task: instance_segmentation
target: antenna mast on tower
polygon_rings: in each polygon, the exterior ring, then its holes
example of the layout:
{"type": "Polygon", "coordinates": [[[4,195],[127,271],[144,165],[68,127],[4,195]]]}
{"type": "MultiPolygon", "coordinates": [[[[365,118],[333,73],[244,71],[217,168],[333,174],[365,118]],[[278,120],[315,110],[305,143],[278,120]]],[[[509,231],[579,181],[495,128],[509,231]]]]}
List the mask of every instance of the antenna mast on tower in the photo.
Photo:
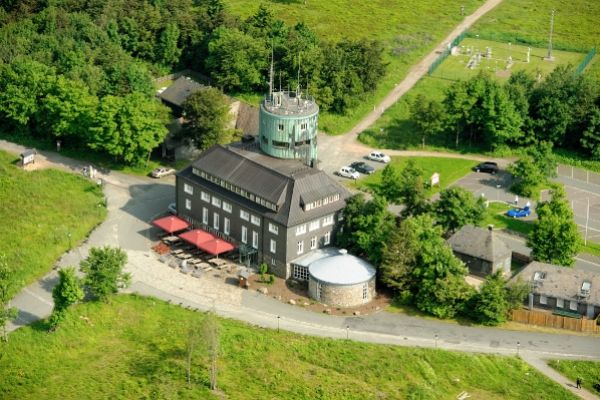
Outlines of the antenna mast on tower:
{"type": "Polygon", "coordinates": [[[300,75],[301,57],[301,53],[299,53],[298,56],[298,70],[297,85],[297,89],[296,93],[298,98],[300,97],[300,75]]]}
{"type": "Polygon", "coordinates": [[[554,59],[553,55],[552,54],[552,42],[553,32],[554,18],[555,10],[552,10],[551,14],[550,29],[549,39],[548,52],[546,57],[545,58],[546,61],[553,61],[554,59]]]}
{"type": "Polygon", "coordinates": [[[274,57],[273,52],[273,44],[272,46],[271,63],[270,67],[269,82],[269,98],[272,103],[273,100],[273,61],[274,57]]]}

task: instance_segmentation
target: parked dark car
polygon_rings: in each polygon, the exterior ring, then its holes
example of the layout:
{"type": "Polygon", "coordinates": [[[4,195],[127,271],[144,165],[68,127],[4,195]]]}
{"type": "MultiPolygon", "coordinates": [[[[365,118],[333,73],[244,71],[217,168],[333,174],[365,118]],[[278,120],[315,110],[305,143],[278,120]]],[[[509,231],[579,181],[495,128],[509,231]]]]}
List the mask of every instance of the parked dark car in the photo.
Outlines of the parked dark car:
{"type": "Polygon", "coordinates": [[[375,170],[373,167],[363,162],[357,161],[358,162],[354,162],[349,166],[351,167],[357,171],[364,174],[368,174],[366,175],[372,174],[375,170]]]}
{"type": "Polygon", "coordinates": [[[474,171],[479,172],[485,172],[493,174],[496,174],[499,170],[497,163],[493,162],[483,162],[473,168],[474,171]]]}

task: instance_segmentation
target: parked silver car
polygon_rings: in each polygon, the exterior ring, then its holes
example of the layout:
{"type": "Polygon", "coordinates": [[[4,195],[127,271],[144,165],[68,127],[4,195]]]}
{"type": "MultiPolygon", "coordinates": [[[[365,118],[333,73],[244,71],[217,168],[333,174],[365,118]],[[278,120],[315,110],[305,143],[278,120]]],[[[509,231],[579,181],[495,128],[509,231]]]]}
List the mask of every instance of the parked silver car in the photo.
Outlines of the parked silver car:
{"type": "Polygon", "coordinates": [[[335,173],[339,176],[354,179],[358,179],[360,175],[357,171],[352,168],[348,166],[343,166],[335,173]]]}

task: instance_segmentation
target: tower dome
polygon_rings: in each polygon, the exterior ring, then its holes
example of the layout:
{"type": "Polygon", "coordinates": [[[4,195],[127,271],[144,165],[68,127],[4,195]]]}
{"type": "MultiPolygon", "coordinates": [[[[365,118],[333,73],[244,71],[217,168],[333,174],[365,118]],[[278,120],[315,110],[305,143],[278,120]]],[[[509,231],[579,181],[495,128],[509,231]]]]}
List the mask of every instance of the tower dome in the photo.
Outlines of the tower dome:
{"type": "Polygon", "coordinates": [[[259,117],[259,141],[261,150],[265,153],[274,157],[289,159],[300,159],[310,166],[315,164],[317,157],[317,141],[318,115],[319,109],[313,98],[299,92],[287,91],[274,92],[261,102],[259,117]]]}

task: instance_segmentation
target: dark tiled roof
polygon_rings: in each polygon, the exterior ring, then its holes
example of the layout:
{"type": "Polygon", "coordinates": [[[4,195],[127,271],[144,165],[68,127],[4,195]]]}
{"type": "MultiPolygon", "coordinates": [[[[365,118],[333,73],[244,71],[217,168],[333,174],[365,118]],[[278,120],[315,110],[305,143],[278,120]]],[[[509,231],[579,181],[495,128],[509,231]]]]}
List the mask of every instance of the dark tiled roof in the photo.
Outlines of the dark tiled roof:
{"type": "Polygon", "coordinates": [[[519,280],[532,283],[532,292],[550,297],[582,301],[600,306],[600,273],[598,273],[560,266],[534,261],[529,264],[513,277],[510,282],[515,282],[519,280]],[[581,298],[579,296],[582,285],[585,280],[591,283],[589,297],[581,298]],[[534,276],[537,272],[545,273],[545,277],[539,280],[534,284],[534,276]]]}
{"type": "Polygon", "coordinates": [[[157,96],[164,101],[178,107],[182,107],[182,105],[187,98],[193,93],[206,86],[200,84],[188,77],[182,76],[176,80],[168,87],[161,93],[157,96]]]}
{"type": "Polygon", "coordinates": [[[255,135],[254,136],[258,135],[259,127],[259,112],[258,108],[247,104],[243,102],[240,102],[235,128],[241,130],[245,134],[255,135]]]}
{"type": "Polygon", "coordinates": [[[511,255],[512,253],[509,247],[490,230],[483,228],[475,227],[471,225],[466,225],[453,235],[448,241],[453,251],[494,263],[511,255]]]}
{"type": "Polygon", "coordinates": [[[228,148],[216,145],[206,151],[188,168],[180,172],[179,175],[195,181],[226,197],[232,198],[238,203],[261,212],[265,216],[286,226],[294,226],[337,211],[345,206],[345,199],[351,195],[346,189],[339,185],[322,171],[312,168],[304,167],[296,160],[282,160],[238,149],[228,148]],[[210,182],[192,173],[192,167],[224,180],[279,206],[276,212],[252,202],[244,197],[210,182]],[[338,193],[341,199],[305,212],[302,206],[305,202],[309,202],[338,193]]]}

